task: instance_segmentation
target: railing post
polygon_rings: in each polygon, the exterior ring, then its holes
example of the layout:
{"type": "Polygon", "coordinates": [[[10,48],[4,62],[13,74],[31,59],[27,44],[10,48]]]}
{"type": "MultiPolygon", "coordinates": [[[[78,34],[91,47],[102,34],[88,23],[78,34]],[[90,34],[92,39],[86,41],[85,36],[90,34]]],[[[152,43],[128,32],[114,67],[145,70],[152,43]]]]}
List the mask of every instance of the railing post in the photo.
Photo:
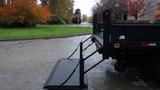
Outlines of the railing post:
{"type": "Polygon", "coordinates": [[[93,22],[92,20],[93,28],[93,34],[96,34],[97,30],[97,15],[95,14],[93,14],[93,22]]]}
{"type": "Polygon", "coordinates": [[[83,52],[83,44],[84,43],[80,42],[80,70],[79,68],[80,74],[80,87],[84,88],[85,87],[84,80],[84,65],[83,52]]]}
{"type": "Polygon", "coordinates": [[[108,9],[104,11],[103,14],[103,59],[108,59],[110,55],[109,52],[110,52],[109,49],[110,46],[109,45],[110,34],[111,26],[111,11],[112,10],[108,9]]]}

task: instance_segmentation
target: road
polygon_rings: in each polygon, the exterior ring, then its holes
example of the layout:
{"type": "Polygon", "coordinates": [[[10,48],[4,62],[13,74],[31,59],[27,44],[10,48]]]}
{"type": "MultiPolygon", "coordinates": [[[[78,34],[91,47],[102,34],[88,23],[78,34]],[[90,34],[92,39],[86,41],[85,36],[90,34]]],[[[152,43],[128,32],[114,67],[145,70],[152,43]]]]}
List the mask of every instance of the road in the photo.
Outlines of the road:
{"type": "Polygon", "coordinates": [[[84,22],[83,22],[79,25],[86,27],[92,27],[92,23],[84,22]]]}
{"type": "Polygon", "coordinates": [[[84,22],[80,23],[82,24],[75,24],[70,26],[72,26],[85,27],[92,27],[92,23],[84,22]]]}
{"type": "MultiPolygon", "coordinates": [[[[86,36],[75,37],[67,38],[63,38],[40,40],[36,40],[16,41],[12,41],[0,42],[0,90],[43,90],[42,88],[44,83],[48,77],[49,74],[52,69],[52,68],[56,63],[59,58],[64,58],[70,55],[71,52],[76,48],[78,44],[81,40],[86,38],[89,37],[88,35],[86,36]]],[[[136,72],[136,70],[129,70],[123,73],[119,73],[114,70],[113,66],[115,62],[114,60],[110,59],[102,63],[94,69],[88,73],[87,72],[88,82],[88,90],[160,90],[158,89],[152,88],[140,78],[138,76],[139,73],[136,72]]],[[[101,59],[101,55],[97,53],[96,55],[92,57],[87,61],[85,65],[86,67],[87,68],[101,59]]],[[[93,46],[83,53],[86,55],[92,52],[95,48],[95,46],[93,46]]],[[[78,53],[72,57],[77,58],[79,53],[78,53]]],[[[89,45],[90,41],[86,43],[89,45]]]]}

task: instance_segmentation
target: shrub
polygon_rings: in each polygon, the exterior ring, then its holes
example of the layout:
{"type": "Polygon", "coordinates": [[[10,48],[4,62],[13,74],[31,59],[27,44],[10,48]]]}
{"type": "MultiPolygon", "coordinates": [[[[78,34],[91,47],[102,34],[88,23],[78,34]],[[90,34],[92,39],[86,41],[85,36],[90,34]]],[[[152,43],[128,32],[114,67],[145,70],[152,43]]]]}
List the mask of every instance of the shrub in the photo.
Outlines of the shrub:
{"type": "Polygon", "coordinates": [[[0,19],[0,23],[2,27],[22,27],[31,26],[35,26],[35,24],[40,23],[45,23],[49,20],[52,15],[48,9],[47,6],[43,6],[39,5],[36,4],[35,0],[14,0],[14,1],[10,3],[12,4],[8,4],[0,7],[0,14],[1,18],[0,19]]]}
{"type": "Polygon", "coordinates": [[[48,24],[66,24],[66,22],[61,18],[57,16],[53,16],[48,22],[48,24]]]}
{"type": "Polygon", "coordinates": [[[128,23],[132,23],[145,24],[150,23],[150,20],[130,20],[126,22],[128,23]]]}
{"type": "Polygon", "coordinates": [[[146,24],[150,23],[150,20],[130,20],[126,21],[121,21],[116,23],[120,23],[133,24],[146,24]]]}
{"type": "Polygon", "coordinates": [[[156,20],[152,23],[155,24],[160,24],[160,20],[156,20]]]}

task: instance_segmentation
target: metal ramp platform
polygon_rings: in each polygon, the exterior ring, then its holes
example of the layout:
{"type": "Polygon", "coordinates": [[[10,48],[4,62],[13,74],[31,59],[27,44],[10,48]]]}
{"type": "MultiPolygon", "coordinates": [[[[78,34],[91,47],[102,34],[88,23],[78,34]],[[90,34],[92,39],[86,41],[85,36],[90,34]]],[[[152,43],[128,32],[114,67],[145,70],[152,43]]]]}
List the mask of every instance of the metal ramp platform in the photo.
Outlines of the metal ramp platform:
{"type": "Polygon", "coordinates": [[[79,74],[80,76],[79,71],[79,66],[77,66],[79,63],[79,59],[60,59],[55,66],[50,75],[44,86],[45,89],[50,90],[79,90],[80,88],[80,83],[79,78],[80,78],[79,74]],[[68,78],[74,70],[74,68],[75,70],[74,74],[69,78],[68,78]],[[65,80],[66,80],[69,79],[66,83],[65,84],[65,80]],[[76,68],[77,68],[76,70],[75,68],[76,68]]]}
{"type": "Polygon", "coordinates": [[[67,58],[63,59],[59,59],[59,60],[53,69],[45,84],[43,88],[49,90],[81,90],[85,88],[87,88],[87,81],[85,77],[85,74],[104,61],[106,59],[103,59],[99,61],[97,61],[97,63],[89,68],[85,69],[84,70],[85,61],[99,51],[99,49],[98,49],[94,51],[90,54],[88,56],[84,57],[83,52],[84,51],[92,45],[93,45],[93,42],[87,46],[83,48],[83,45],[87,40],[92,39],[92,36],[91,36],[85,40],[80,42],[80,43],[73,53],[67,58]],[[78,47],[80,51],[79,52],[79,59],[73,59],[71,58],[75,53],[78,49],[78,47]]]}

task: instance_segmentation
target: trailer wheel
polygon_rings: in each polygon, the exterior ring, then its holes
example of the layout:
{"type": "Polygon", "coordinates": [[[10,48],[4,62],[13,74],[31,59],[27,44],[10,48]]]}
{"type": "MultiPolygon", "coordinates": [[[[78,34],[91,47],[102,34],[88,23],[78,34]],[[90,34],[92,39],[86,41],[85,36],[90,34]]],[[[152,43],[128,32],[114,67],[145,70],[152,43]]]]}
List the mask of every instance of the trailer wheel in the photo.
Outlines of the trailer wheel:
{"type": "Polygon", "coordinates": [[[121,62],[122,63],[119,62],[117,63],[115,63],[114,67],[117,72],[123,72],[127,69],[126,68],[125,64],[121,62]]]}
{"type": "Polygon", "coordinates": [[[154,75],[153,73],[154,76],[153,77],[155,81],[159,84],[160,84],[160,62],[157,62],[157,64],[154,69],[154,75]]]}

